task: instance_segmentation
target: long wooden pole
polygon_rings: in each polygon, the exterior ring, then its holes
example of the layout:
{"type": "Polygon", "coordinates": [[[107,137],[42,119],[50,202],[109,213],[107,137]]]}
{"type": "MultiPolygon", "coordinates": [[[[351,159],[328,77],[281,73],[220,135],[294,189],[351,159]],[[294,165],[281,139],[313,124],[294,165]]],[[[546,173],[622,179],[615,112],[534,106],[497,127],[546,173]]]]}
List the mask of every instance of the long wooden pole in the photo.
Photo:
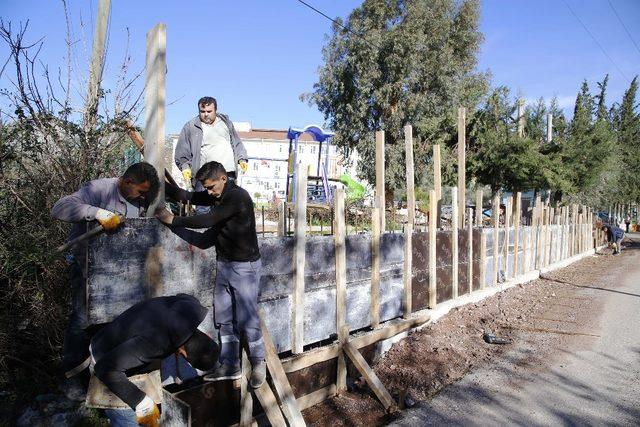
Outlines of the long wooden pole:
{"type": "Polygon", "coordinates": [[[519,273],[519,263],[518,254],[519,250],[520,238],[521,209],[521,192],[517,192],[516,195],[514,214],[514,252],[513,273],[513,277],[517,277],[519,273]]]}
{"type": "MultiPolygon", "coordinates": [[[[335,193],[334,198],[334,236],[335,258],[336,280],[336,328],[339,341],[344,342],[348,337],[349,330],[347,326],[346,291],[347,282],[346,273],[346,237],[345,214],[345,197],[344,188],[338,188],[335,193]]],[[[347,375],[346,362],[343,354],[338,355],[337,378],[336,384],[338,393],[346,391],[347,387],[346,381],[347,375]]]]}
{"type": "Polygon", "coordinates": [[[383,234],[386,230],[385,207],[385,136],[384,131],[376,131],[375,136],[376,146],[376,198],[377,200],[376,205],[380,210],[380,229],[383,234]]]}
{"type": "Polygon", "coordinates": [[[292,295],[291,340],[293,353],[298,354],[303,352],[304,341],[305,287],[306,240],[307,210],[307,186],[308,168],[306,164],[299,163],[298,168],[298,172],[296,176],[296,202],[294,215],[295,227],[295,249],[294,260],[295,264],[294,285],[292,295]]]}
{"type": "Polygon", "coordinates": [[[492,283],[495,286],[497,283],[499,263],[500,252],[499,237],[499,225],[500,201],[500,197],[499,192],[496,192],[493,199],[492,206],[493,234],[493,248],[492,252],[493,256],[492,283]]]}
{"type": "Polygon", "coordinates": [[[99,0],[96,22],[93,41],[92,55],[89,73],[89,78],[87,96],[84,115],[84,127],[87,135],[95,129],[97,117],[100,94],[100,88],[104,67],[105,49],[111,6],[111,0],[99,0]]]}
{"type": "MultiPolygon", "coordinates": [[[[466,116],[466,110],[463,106],[458,109],[458,188],[459,202],[458,213],[458,225],[460,229],[465,229],[466,197],[466,116]]],[[[470,222],[473,219],[469,218],[470,222]]]]}
{"type": "Polygon", "coordinates": [[[435,308],[437,300],[436,295],[436,235],[437,231],[436,226],[437,216],[435,213],[437,209],[437,199],[435,190],[431,190],[429,196],[430,205],[429,216],[429,295],[429,308],[435,308]]]}
{"type": "Polygon", "coordinates": [[[164,206],[164,161],[165,127],[166,79],[166,24],[157,24],[147,35],[145,105],[145,157],[148,162],[155,167],[159,180],[159,190],[156,198],[150,205],[146,213],[147,216],[153,216],[157,207],[164,206]]]}
{"type": "Polygon", "coordinates": [[[408,219],[405,231],[404,264],[403,280],[404,284],[404,300],[403,317],[407,318],[411,315],[412,309],[412,239],[415,221],[415,195],[414,172],[413,141],[411,124],[404,127],[405,137],[405,151],[406,173],[407,206],[408,214],[408,219]]]}
{"type": "Polygon", "coordinates": [[[469,219],[467,223],[468,245],[467,244],[468,258],[467,274],[468,280],[468,292],[470,293],[474,290],[473,281],[473,219],[473,209],[468,208],[468,217],[469,219]]]}
{"type": "Polygon", "coordinates": [[[379,315],[380,311],[379,304],[380,276],[380,217],[379,208],[372,208],[372,234],[371,238],[372,260],[371,294],[370,317],[371,327],[374,328],[378,327],[380,318],[379,315]]]}
{"type": "Polygon", "coordinates": [[[458,268],[459,260],[458,248],[459,244],[458,239],[458,222],[459,218],[458,211],[458,187],[451,187],[452,222],[451,226],[452,234],[451,240],[452,272],[451,278],[452,284],[452,293],[451,298],[456,299],[458,296],[458,286],[459,272],[458,268]]]}

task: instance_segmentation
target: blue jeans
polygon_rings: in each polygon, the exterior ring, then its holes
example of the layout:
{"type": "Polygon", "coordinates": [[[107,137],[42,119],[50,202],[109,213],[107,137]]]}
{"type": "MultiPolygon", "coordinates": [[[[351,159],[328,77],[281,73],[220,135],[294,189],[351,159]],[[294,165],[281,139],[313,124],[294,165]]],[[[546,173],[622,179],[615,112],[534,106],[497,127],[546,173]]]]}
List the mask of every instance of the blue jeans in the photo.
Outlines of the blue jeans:
{"type": "Polygon", "coordinates": [[[252,365],[262,361],[265,353],[258,313],[258,302],[259,286],[262,266],[260,260],[249,262],[231,262],[219,258],[217,262],[217,272],[214,291],[214,319],[220,334],[220,362],[232,366],[238,366],[240,362],[239,355],[239,346],[241,337],[245,335],[249,348],[249,355],[252,365]]]}
{"type": "Polygon", "coordinates": [[[105,412],[110,421],[110,425],[114,427],[139,427],[136,418],[135,411],[129,408],[125,409],[106,409],[105,412]]]}

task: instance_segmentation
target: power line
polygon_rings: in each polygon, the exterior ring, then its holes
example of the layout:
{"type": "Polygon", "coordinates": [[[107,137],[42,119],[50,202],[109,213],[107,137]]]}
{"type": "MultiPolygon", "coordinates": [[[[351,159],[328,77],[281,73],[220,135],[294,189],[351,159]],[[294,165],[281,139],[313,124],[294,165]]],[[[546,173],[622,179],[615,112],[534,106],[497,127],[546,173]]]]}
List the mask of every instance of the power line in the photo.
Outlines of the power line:
{"type": "Polygon", "coordinates": [[[638,52],[639,53],[640,53],[640,49],[632,36],[617,12],[612,3],[611,0],[608,0],[608,2],[615,15],[625,31],[629,38],[632,42],[638,52]]]}
{"type": "Polygon", "coordinates": [[[353,35],[362,39],[366,43],[373,47],[379,49],[383,49],[378,45],[368,40],[362,35],[354,32],[350,29],[346,27],[336,20],[332,18],[315,7],[309,4],[302,0],[296,0],[300,3],[322,16],[338,26],[353,35]]]}
{"type": "Polygon", "coordinates": [[[578,21],[593,40],[596,43],[603,53],[616,68],[623,77],[629,82],[629,79],[616,63],[613,60],[591,32],[570,6],[566,0],[563,0],[564,3],[573,15],[578,21]]]}

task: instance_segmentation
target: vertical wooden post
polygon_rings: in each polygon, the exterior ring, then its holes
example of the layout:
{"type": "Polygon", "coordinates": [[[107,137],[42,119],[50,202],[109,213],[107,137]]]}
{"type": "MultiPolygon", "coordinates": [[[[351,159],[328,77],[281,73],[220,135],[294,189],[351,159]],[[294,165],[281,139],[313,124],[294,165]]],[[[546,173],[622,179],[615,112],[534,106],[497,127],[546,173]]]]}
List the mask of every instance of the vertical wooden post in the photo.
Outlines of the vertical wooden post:
{"type": "Polygon", "coordinates": [[[468,243],[468,263],[467,272],[469,288],[469,294],[474,290],[473,283],[473,218],[473,209],[469,208],[468,211],[468,217],[469,219],[467,223],[468,243]]]}
{"type": "MultiPolygon", "coordinates": [[[[99,0],[93,43],[86,103],[83,121],[86,134],[89,135],[95,128],[98,110],[100,87],[104,68],[105,48],[110,12],[111,0],[99,0]]],[[[149,50],[149,43],[146,48],[149,50]]]]}
{"type": "Polygon", "coordinates": [[[435,212],[437,209],[437,202],[435,190],[431,190],[429,196],[430,205],[429,214],[429,290],[429,308],[435,308],[437,299],[436,296],[436,232],[437,234],[436,226],[437,216],[435,212]]]}
{"type": "Polygon", "coordinates": [[[487,248],[487,238],[485,233],[483,229],[481,229],[480,256],[480,269],[479,273],[480,279],[480,283],[479,285],[480,289],[484,289],[486,286],[486,272],[487,252],[486,254],[487,248]]]}
{"type": "Polygon", "coordinates": [[[278,228],[277,235],[280,237],[284,237],[286,234],[286,201],[282,201],[278,206],[278,228]]]}
{"type": "MultiPolygon", "coordinates": [[[[338,335],[338,339],[342,344],[348,337],[349,331],[346,320],[347,313],[346,312],[346,250],[345,203],[345,197],[344,188],[339,188],[335,190],[334,201],[334,238],[335,258],[336,280],[336,330],[338,335]]],[[[338,393],[346,391],[347,387],[346,383],[347,373],[345,358],[343,353],[341,352],[338,357],[337,376],[336,385],[338,393]]]]}
{"type": "Polygon", "coordinates": [[[415,220],[415,201],[414,168],[413,142],[411,125],[404,126],[405,140],[406,181],[407,199],[408,221],[405,229],[404,266],[403,278],[404,286],[404,300],[403,317],[407,318],[411,315],[412,309],[412,238],[415,220]]]}
{"type": "Polygon", "coordinates": [[[516,195],[514,218],[514,254],[513,273],[513,277],[517,277],[519,273],[519,262],[518,257],[520,238],[521,209],[521,192],[517,192],[516,195]]]}
{"type": "Polygon", "coordinates": [[[452,298],[454,299],[458,297],[458,265],[459,261],[458,246],[458,222],[459,218],[458,211],[458,187],[451,187],[451,206],[452,204],[451,225],[452,235],[451,239],[452,261],[452,273],[451,277],[452,283],[452,298]]]}
{"type": "Polygon", "coordinates": [[[493,232],[493,256],[492,285],[496,286],[497,282],[499,263],[500,249],[499,240],[499,231],[500,197],[499,192],[496,192],[493,199],[492,206],[493,232]]]}
{"type": "Polygon", "coordinates": [[[380,217],[379,208],[373,208],[371,222],[372,220],[371,244],[372,254],[372,267],[371,290],[371,298],[370,315],[371,327],[374,328],[378,327],[379,323],[379,300],[380,278],[380,217]]]}
{"type": "Polygon", "coordinates": [[[551,243],[550,239],[551,237],[550,232],[550,228],[551,212],[552,208],[547,205],[545,212],[546,217],[545,220],[546,224],[545,225],[545,253],[544,264],[545,266],[549,264],[550,255],[551,249],[551,243]]]}
{"type": "Polygon", "coordinates": [[[510,241],[510,231],[512,211],[512,204],[513,196],[509,196],[506,203],[505,212],[504,230],[505,230],[504,240],[503,255],[504,259],[503,263],[505,278],[506,279],[510,277],[508,270],[509,260],[508,260],[510,241]]]}
{"type": "Polygon", "coordinates": [[[522,261],[523,259],[523,264],[522,268],[523,274],[529,272],[529,252],[530,236],[529,234],[532,228],[531,226],[524,226],[522,233],[523,237],[522,240],[523,254],[522,261]]]}
{"type": "Polygon", "coordinates": [[[166,62],[166,24],[158,24],[147,33],[145,105],[145,160],[155,167],[159,178],[159,190],[156,198],[149,206],[146,215],[153,216],[157,207],[164,206],[165,197],[164,192],[164,156],[165,134],[165,103],[166,95],[165,84],[166,62]]]}
{"type": "Polygon", "coordinates": [[[381,233],[384,233],[386,229],[386,223],[385,214],[386,210],[385,193],[385,136],[384,131],[376,131],[375,135],[376,145],[376,192],[377,200],[376,205],[380,210],[380,227],[381,233]]]}
{"type": "Polygon", "coordinates": [[[242,366],[241,386],[240,407],[240,417],[239,426],[244,427],[250,427],[253,417],[253,400],[249,386],[249,382],[247,379],[250,374],[251,368],[250,361],[244,348],[241,345],[242,362],[241,366],[242,366]]]}
{"type": "Polygon", "coordinates": [[[463,106],[458,109],[458,188],[459,200],[458,215],[459,215],[458,222],[459,229],[465,229],[466,197],[466,117],[466,110],[463,106]]]}
{"type": "Polygon", "coordinates": [[[551,207],[549,209],[549,247],[550,245],[549,251],[548,260],[547,264],[551,264],[553,262],[558,261],[553,259],[553,255],[554,249],[557,245],[556,238],[555,239],[556,234],[552,227],[555,223],[555,208],[551,207]]]}
{"type": "Polygon", "coordinates": [[[475,204],[476,208],[475,220],[475,224],[478,228],[482,226],[483,211],[482,207],[483,199],[483,189],[481,188],[476,190],[475,204]]]}
{"type": "Polygon", "coordinates": [[[436,193],[436,200],[441,200],[442,196],[441,173],[441,152],[439,143],[433,146],[433,157],[434,179],[434,189],[436,193]]]}
{"type": "Polygon", "coordinates": [[[573,243],[573,247],[572,256],[573,256],[577,255],[578,251],[578,232],[577,234],[578,226],[578,208],[577,204],[573,204],[572,206],[573,210],[572,216],[573,230],[572,235],[573,243]]]}
{"type": "Polygon", "coordinates": [[[306,224],[307,220],[306,216],[307,206],[307,177],[308,169],[305,164],[299,164],[298,169],[296,187],[296,202],[294,215],[295,227],[295,252],[294,256],[295,262],[294,287],[292,294],[292,327],[291,336],[292,350],[293,354],[298,354],[303,352],[304,339],[305,287],[305,276],[304,278],[306,255],[306,224]]]}
{"type": "Polygon", "coordinates": [[[517,133],[520,138],[524,137],[525,118],[524,115],[524,100],[520,99],[518,100],[517,109],[518,122],[517,129],[517,133]]]}

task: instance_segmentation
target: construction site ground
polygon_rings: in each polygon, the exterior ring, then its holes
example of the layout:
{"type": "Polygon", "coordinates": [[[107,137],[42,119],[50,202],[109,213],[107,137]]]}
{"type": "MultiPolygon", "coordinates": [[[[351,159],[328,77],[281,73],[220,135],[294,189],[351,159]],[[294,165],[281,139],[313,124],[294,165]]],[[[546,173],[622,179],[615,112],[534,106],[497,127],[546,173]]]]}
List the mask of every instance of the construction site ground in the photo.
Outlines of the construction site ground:
{"type": "Polygon", "coordinates": [[[626,247],[619,256],[606,249],[566,267],[542,275],[540,279],[513,287],[479,302],[456,309],[429,326],[414,332],[393,347],[374,367],[383,384],[404,409],[388,415],[363,381],[358,379],[350,385],[349,391],[304,411],[303,415],[309,426],[374,426],[391,424],[406,426],[442,425],[636,425],[640,422],[640,234],[633,233],[625,242],[626,247]],[[482,339],[485,331],[513,341],[507,345],[488,344],[482,339]]]}

